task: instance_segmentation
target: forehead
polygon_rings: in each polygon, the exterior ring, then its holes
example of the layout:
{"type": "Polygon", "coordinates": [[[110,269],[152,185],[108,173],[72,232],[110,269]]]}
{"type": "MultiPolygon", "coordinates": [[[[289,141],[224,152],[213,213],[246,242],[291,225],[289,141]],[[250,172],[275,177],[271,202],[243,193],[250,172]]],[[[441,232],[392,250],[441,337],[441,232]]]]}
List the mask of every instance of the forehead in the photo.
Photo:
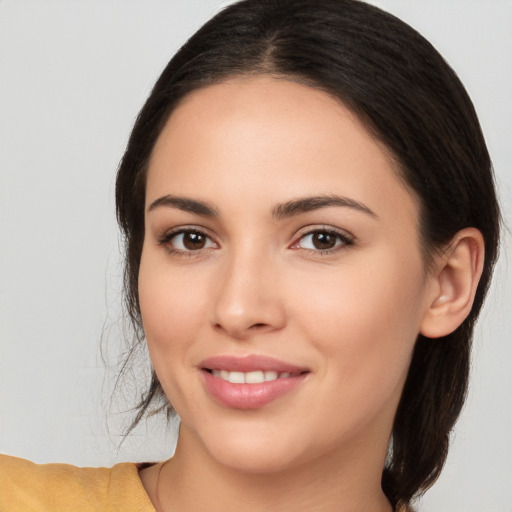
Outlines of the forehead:
{"type": "Polygon", "coordinates": [[[210,199],[202,196],[212,194],[212,185],[219,201],[233,196],[233,192],[269,201],[282,202],[294,196],[335,193],[342,195],[350,195],[353,199],[371,201],[380,209],[386,210],[386,195],[400,201],[408,215],[417,216],[416,200],[397,176],[392,158],[384,146],[371,135],[357,117],[338,100],[322,91],[289,80],[263,77],[234,78],[229,81],[205,87],[188,95],[171,115],[154,148],[149,167],[147,194],[147,201],[154,200],[158,194],[166,193],[191,195],[198,199],[210,199]]]}

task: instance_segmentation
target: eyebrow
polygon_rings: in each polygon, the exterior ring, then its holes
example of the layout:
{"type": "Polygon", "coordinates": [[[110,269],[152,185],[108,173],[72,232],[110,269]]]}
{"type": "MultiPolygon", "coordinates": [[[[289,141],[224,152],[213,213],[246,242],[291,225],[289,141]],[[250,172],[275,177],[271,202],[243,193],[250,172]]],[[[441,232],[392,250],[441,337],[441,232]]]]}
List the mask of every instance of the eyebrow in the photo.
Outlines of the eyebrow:
{"type": "Polygon", "coordinates": [[[159,207],[165,206],[166,207],[173,207],[186,212],[189,212],[208,217],[218,217],[218,210],[212,205],[206,202],[196,200],[184,197],[180,197],[171,195],[166,195],[157,199],[151,203],[147,210],[149,212],[159,207]]]}
{"type": "Polygon", "coordinates": [[[376,218],[378,217],[371,209],[364,204],[353,199],[336,195],[329,195],[325,196],[314,196],[292,200],[276,206],[272,212],[272,217],[279,219],[289,217],[319,209],[334,206],[351,208],[369,215],[376,218]]]}
{"type": "MultiPolygon", "coordinates": [[[[328,195],[324,196],[315,196],[295,199],[275,206],[272,210],[272,217],[278,219],[282,219],[323,208],[334,206],[351,208],[369,215],[376,218],[378,217],[371,209],[362,203],[350,198],[334,195],[328,195]]],[[[151,203],[147,210],[149,212],[159,207],[170,207],[207,217],[219,217],[218,210],[210,203],[189,198],[170,195],[166,195],[157,199],[151,203]]]]}

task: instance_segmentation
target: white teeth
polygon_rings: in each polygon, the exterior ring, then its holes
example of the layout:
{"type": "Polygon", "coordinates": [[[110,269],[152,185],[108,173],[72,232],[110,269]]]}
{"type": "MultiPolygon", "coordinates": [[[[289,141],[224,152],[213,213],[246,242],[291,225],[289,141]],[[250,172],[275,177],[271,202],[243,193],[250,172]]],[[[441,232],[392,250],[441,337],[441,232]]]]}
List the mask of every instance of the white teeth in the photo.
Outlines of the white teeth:
{"type": "Polygon", "coordinates": [[[237,383],[237,384],[246,382],[245,381],[245,374],[242,372],[229,372],[229,376],[228,379],[230,383],[237,383]]]}
{"type": "Polygon", "coordinates": [[[275,371],[265,371],[264,374],[265,381],[269,381],[276,380],[278,377],[278,373],[275,371]]]}
{"type": "Polygon", "coordinates": [[[265,371],[257,370],[259,371],[243,372],[234,371],[230,372],[225,370],[212,369],[211,372],[213,376],[222,378],[222,379],[231,383],[239,384],[244,383],[256,384],[275,380],[279,378],[286,378],[296,374],[292,374],[289,372],[265,371]]]}
{"type": "Polygon", "coordinates": [[[245,382],[248,383],[261,383],[265,381],[264,375],[263,371],[254,371],[252,372],[247,372],[245,375],[245,382]]]}

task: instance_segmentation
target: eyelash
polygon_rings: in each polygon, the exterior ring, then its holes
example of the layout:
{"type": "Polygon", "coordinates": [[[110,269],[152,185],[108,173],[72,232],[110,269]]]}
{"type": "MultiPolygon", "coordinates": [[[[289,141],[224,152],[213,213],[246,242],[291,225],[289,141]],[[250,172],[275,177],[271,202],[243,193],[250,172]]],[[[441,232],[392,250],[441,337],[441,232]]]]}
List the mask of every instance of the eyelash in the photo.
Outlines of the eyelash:
{"type": "Polygon", "coordinates": [[[348,247],[354,244],[354,237],[353,237],[345,232],[329,227],[320,227],[316,228],[309,228],[305,231],[299,234],[298,240],[291,245],[291,249],[301,249],[309,252],[315,255],[326,255],[335,253],[348,247]],[[309,236],[312,236],[316,234],[320,234],[332,236],[336,238],[336,244],[334,247],[326,249],[319,249],[301,248],[299,244],[309,236]]]}
{"type": "MultiPolygon", "coordinates": [[[[203,248],[196,250],[184,250],[174,247],[171,243],[172,239],[178,235],[195,234],[199,235],[216,245],[211,236],[199,229],[190,227],[191,228],[181,227],[164,233],[158,240],[158,244],[166,248],[167,251],[172,255],[187,257],[195,257],[203,248]]],[[[210,247],[205,248],[209,249],[210,247]]]]}
{"type": "MultiPolygon", "coordinates": [[[[296,250],[301,249],[315,255],[325,255],[332,254],[348,247],[354,244],[354,238],[346,233],[329,227],[321,227],[310,229],[299,234],[298,238],[291,244],[290,249],[296,250]],[[327,249],[303,248],[299,244],[309,236],[313,236],[316,234],[320,234],[332,236],[336,237],[336,246],[327,249]]],[[[202,250],[212,248],[210,247],[205,247],[194,250],[185,250],[174,247],[171,243],[172,239],[178,235],[195,234],[203,237],[213,245],[217,245],[207,233],[202,230],[195,228],[188,228],[178,228],[165,233],[158,239],[158,244],[166,248],[169,253],[173,255],[185,257],[193,257],[198,255],[202,250]]]]}

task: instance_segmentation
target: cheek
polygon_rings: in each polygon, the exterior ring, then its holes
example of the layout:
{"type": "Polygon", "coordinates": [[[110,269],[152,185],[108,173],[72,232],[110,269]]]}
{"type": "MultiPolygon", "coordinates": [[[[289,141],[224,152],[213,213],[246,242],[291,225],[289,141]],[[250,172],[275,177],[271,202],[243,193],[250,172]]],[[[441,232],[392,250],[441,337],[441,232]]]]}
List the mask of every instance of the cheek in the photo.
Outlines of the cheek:
{"type": "Polygon", "coordinates": [[[378,258],[380,266],[370,265],[368,261],[356,267],[348,265],[326,276],[306,281],[307,292],[301,295],[300,314],[294,315],[300,323],[300,329],[307,332],[307,336],[322,355],[321,369],[332,386],[336,387],[347,400],[348,407],[363,407],[369,405],[373,398],[378,402],[399,394],[408,369],[413,348],[419,331],[424,289],[423,267],[420,262],[400,262],[383,254],[378,258]]]}
{"type": "Polygon", "coordinates": [[[195,390],[183,385],[183,382],[196,382],[193,361],[198,348],[197,341],[204,327],[200,321],[205,318],[206,292],[202,287],[200,280],[180,272],[173,271],[168,265],[162,264],[151,254],[148,258],[142,258],[139,276],[139,298],[144,331],[151,361],[156,374],[169,401],[182,419],[187,418],[187,412],[190,408],[190,396],[195,390]]]}
{"type": "Polygon", "coordinates": [[[201,320],[205,318],[207,301],[204,281],[189,274],[186,274],[160,262],[157,257],[150,255],[146,258],[143,252],[139,276],[139,299],[144,330],[153,364],[158,375],[160,367],[171,364],[176,367],[186,353],[186,349],[194,340],[197,336],[197,331],[202,328],[201,320]]]}

